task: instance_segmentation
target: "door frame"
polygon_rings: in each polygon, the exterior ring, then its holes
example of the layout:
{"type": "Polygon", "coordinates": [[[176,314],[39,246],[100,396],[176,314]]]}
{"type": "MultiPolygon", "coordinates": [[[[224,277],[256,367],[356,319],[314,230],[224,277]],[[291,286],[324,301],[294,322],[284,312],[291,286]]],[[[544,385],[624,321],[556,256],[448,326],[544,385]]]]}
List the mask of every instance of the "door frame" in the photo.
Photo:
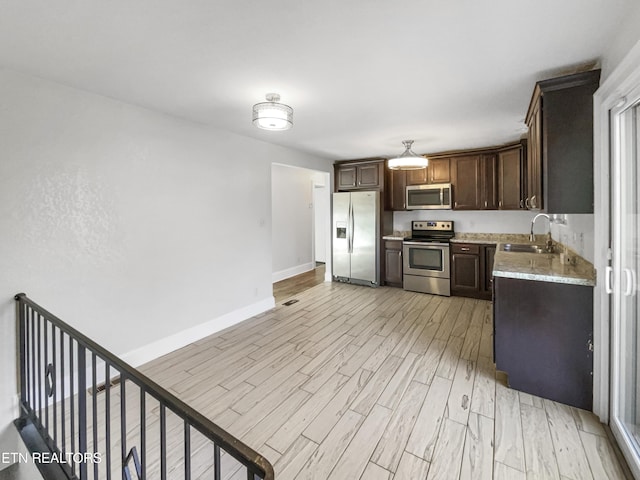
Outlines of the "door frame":
{"type": "MultiPolygon", "coordinates": [[[[616,393],[612,387],[613,378],[612,373],[614,351],[611,347],[613,324],[611,314],[612,295],[608,294],[605,287],[606,283],[607,267],[611,265],[611,249],[612,227],[611,223],[612,193],[611,182],[615,180],[612,165],[612,111],[619,110],[628,95],[632,94],[640,84],[640,42],[638,42],[609,76],[594,95],[594,178],[599,180],[594,181],[594,214],[595,244],[595,266],[598,278],[594,293],[594,412],[603,423],[611,423],[613,400],[616,393]]],[[[630,454],[629,447],[618,439],[619,446],[626,455],[630,454]]],[[[640,476],[640,472],[633,462],[628,462],[635,475],[640,476]]]]}

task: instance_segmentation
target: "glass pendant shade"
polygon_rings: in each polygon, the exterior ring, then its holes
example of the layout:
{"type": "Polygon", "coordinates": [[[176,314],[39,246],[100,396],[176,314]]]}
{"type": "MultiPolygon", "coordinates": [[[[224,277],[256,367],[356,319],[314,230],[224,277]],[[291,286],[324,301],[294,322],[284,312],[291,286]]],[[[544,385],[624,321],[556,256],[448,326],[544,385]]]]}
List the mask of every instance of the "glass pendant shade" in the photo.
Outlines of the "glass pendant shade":
{"type": "Polygon", "coordinates": [[[279,103],[280,95],[272,93],[266,95],[267,102],[258,103],[253,106],[253,124],[259,128],[269,130],[287,130],[291,128],[293,124],[293,109],[287,105],[279,103]]]}
{"type": "Polygon", "coordinates": [[[388,167],[393,170],[416,170],[426,168],[428,165],[428,158],[415,154],[411,149],[414,140],[406,140],[402,142],[405,147],[405,151],[397,157],[388,160],[388,167]]]}

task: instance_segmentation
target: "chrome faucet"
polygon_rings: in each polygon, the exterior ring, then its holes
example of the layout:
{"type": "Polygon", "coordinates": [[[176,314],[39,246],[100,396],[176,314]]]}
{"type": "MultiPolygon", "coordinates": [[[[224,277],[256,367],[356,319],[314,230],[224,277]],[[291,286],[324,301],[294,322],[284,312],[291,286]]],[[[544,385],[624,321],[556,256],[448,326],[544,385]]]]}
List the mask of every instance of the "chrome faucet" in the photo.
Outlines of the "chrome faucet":
{"type": "Polygon", "coordinates": [[[553,249],[553,243],[551,235],[551,220],[548,214],[543,213],[539,213],[531,220],[530,242],[535,242],[534,230],[534,226],[537,219],[541,217],[547,218],[549,227],[547,232],[546,249],[550,253],[553,249]]]}

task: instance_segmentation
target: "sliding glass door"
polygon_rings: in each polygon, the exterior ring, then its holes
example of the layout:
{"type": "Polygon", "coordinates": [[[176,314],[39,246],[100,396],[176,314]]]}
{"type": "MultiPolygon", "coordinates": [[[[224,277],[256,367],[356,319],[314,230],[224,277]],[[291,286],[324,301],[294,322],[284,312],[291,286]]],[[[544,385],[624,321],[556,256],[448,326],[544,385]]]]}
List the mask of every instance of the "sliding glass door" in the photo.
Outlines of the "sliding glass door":
{"type": "Polygon", "coordinates": [[[639,155],[640,133],[640,96],[636,90],[635,95],[622,99],[618,107],[611,111],[612,143],[611,170],[612,270],[610,280],[612,324],[612,342],[611,427],[618,442],[636,476],[640,475],[640,328],[640,305],[638,291],[638,273],[640,269],[640,221],[638,217],[640,202],[640,159],[639,155]]]}

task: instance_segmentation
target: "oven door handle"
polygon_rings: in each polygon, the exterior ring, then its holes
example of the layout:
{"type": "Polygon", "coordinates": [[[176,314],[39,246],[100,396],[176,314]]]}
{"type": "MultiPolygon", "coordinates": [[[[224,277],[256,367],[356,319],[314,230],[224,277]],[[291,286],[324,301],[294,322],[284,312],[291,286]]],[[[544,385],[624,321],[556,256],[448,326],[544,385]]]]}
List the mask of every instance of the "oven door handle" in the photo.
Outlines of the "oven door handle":
{"type": "Polygon", "coordinates": [[[403,245],[418,246],[423,248],[432,249],[441,249],[445,248],[448,249],[450,245],[449,243],[422,242],[407,241],[403,241],[403,245]]]}

